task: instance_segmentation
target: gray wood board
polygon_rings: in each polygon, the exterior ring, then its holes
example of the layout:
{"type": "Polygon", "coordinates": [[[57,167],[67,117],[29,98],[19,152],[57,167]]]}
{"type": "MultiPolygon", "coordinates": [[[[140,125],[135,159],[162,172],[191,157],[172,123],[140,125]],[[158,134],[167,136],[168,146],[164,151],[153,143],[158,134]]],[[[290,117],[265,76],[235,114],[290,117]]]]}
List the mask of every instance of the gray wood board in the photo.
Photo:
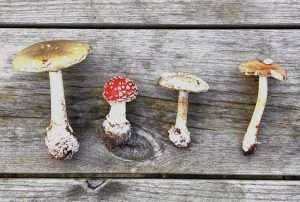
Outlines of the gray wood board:
{"type": "Polygon", "coordinates": [[[89,24],[108,25],[113,24],[150,25],[169,24],[192,25],[199,25],[216,24],[221,25],[266,24],[299,24],[300,20],[300,16],[299,12],[300,6],[300,2],[296,0],[246,0],[242,1],[238,0],[177,0],[173,1],[167,0],[148,0],[144,1],[136,0],[108,0],[104,1],[88,0],[67,0],[63,1],[57,0],[48,1],[28,0],[0,0],[0,24],[51,24],[55,25],[62,24],[89,24]]]}
{"type": "Polygon", "coordinates": [[[210,201],[208,202],[219,201],[227,202],[242,201],[300,201],[300,182],[296,181],[258,181],[202,180],[164,180],[142,179],[135,180],[119,179],[94,180],[82,179],[0,179],[0,197],[2,202],[21,201],[40,201],[44,202],[49,201],[87,201],[91,202],[106,201],[148,201],[174,201],[178,202],[197,201],[210,201]]]}
{"type": "Polygon", "coordinates": [[[23,174],[48,173],[90,173],[103,174],[126,173],[150,173],[260,175],[298,175],[300,171],[300,93],[299,70],[300,30],[133,30],[13,29],[0,29],[0,43],[1,47],[0,62],[0,135],[0,173],[19,173],[23,174]],[[89,42],[93,48],[93,52],[86,61],[64,72],[64,81],[69,117],[81,144],[80,152],[70,161],[58,161],[49,159],[44,143],[45,128],[49,124],[50,114],[49,82],[47,73],[35,74],[13,72],[10,62],[12,56],[21,49],[37,41],[59,38],[80,39],[89,42]],[[136,81],[139,88],[139,96],[136,101],[128,104],[128,118],[134,125],[135,134],[128,145],[110,152],[105,148],[99,134],[103,132],[98,127],[108,111],[109,106],[102,98],[102,86],[112,75],[124,74],[136,81]],[[241,151],[241,143],[256,102],[257,86],[257,79],[239,74],[238,66],[243,60],[270,57],[285,66],[289,73],[289,80],[280,82],[270,79],[268,104],[262,121],[259,140],[262,143],[254,156],[244,156],[241,151]],[[157,83],[160,74],[168,71],[186,71],[196,74],[208,82],[211,88],[209,92],[190,95],[188,126],[191,132],[192,144],[188,149],[176,149],[168,140],[167,131],[175,121],[177,100],[177,92],[160,88],[157,83]]]}

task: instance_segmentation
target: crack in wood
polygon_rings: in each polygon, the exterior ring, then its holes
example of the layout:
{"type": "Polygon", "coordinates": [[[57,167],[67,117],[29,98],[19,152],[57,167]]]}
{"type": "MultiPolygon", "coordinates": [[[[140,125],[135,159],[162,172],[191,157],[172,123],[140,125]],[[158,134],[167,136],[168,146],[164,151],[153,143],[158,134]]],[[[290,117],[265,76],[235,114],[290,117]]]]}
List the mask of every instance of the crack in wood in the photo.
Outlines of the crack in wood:
{"type": "Polygon", "coordinates": [[[94,180],[86,180],[87,188],[88,188],[93,191],[98,191],[105,187],[111,180],[110,179],[106,179],[99,182],[94,180]]]}

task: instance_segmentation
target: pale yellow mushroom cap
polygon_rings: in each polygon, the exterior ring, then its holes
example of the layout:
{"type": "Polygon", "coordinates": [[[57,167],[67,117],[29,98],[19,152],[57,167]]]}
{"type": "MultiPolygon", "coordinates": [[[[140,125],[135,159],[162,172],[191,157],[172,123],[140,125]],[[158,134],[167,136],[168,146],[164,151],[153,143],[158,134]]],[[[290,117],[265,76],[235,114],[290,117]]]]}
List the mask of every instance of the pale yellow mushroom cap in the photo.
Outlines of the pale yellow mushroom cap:
{"type": "Polygon", "coordinates": [[[209,85],[204,81],[198,77],[189,73],[183,72],[178,72],[174,73],[166,73],[162,74],[159,80],[159,85],[166,88],[182,91],[198,93],[201,92],[205,92],[209,90],[209,85]]]}
{"type": "Polygon", "coordinates": [[[12,62],[13,66],[16,71],[35,72],[58,71],[62,69],[67,68],[78,63],[79,63],[85,59],[90,51],[90,46],[86,43],[70,40],[54,40],[52,41],[46,41],[37,43],[30,46],[17,53],[12,62]]]}

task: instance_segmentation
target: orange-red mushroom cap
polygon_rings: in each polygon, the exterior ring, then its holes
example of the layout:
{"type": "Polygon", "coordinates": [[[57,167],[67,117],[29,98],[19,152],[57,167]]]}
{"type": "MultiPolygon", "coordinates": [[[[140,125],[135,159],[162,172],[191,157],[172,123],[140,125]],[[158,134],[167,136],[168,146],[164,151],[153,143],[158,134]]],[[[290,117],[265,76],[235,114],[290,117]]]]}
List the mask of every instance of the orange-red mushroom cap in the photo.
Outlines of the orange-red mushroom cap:
{"type": "Polygon", "coordinates": [[[135,99],[138,93],[138,90],[136,85],[133,81],[129,79],[124,76],[115,76],[105,83],[103,92],[103,96],[107,102],[129,102],[135,99]]]}

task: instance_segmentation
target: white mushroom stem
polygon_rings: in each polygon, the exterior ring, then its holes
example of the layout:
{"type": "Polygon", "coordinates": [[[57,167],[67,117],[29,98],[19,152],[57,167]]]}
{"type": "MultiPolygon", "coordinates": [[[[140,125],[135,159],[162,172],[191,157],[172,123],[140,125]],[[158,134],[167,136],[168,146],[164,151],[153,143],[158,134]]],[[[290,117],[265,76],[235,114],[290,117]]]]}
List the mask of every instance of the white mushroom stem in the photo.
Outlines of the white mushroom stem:
{"type": "Polygon", "coordinates": [[[247,131],[244,137],[242,148],[245,153],[250,153],[254,152],[255,148],[255,146],[258,142],[257,141],[257,135],[262,116],[267,102],[268,86],[267,77],[259,76],[259,87],[257,101],[253,115],[248,127],[247,131]]]}
{"type": "Polygon", "coordinates": [[[188,104],[188,92],[184,91],[179,91],[178,104],[178,108],[176,120],[175,128],[183,129],[183,131],[187,130],[187,122],[188,104]]]}
{"type": "Polygon", "coordinates": [[[79,144],[77,140],[73,135],[73,131],[69,123],[66,110],[66,106],[65,101],[63,83],[61,70],[57,72],[49,72],[51,95],[51,121],[50,125],[47,129],[47,134],[45,138],[45,142],[48,148],[49,154],[57,159],[70,159],[73,155],[73,154],[79,150],[79,144]]]}
{"type": "Polygon", "coordinates": [[[63,83],[62,74],[61,70],[56,72],[49,72],[50,85],[51,99],[51,123],[52,127],[57,126],[63,126],[64,128],[68,127],[72,130],[69,124],[68,118],[67,116],[65,99],[64,92],[64,88],[63,83]]]}
{"type": "Polygon", "coordinates": [[[109,121],[112,123],[124,123],[129,121],[126,118],[126,102],[111,102],[110,104],[111,106],[110,111],[108,115],[109,121]]]}

